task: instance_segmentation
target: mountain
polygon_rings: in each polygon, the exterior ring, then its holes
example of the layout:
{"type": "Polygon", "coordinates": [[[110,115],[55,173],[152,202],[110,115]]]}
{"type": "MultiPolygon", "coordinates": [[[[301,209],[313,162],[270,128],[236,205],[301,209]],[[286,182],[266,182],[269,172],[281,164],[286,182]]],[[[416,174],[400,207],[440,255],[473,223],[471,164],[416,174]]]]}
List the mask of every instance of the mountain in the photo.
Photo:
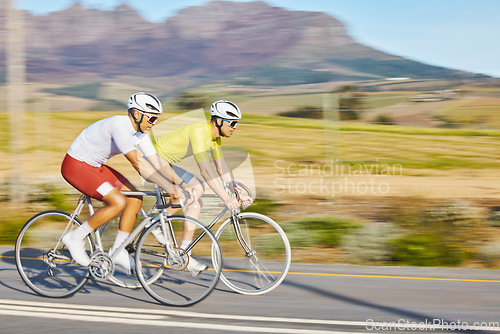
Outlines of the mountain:
{"type": "MultiPolygon", "coordinates": [[[[342,22],[328,15],[318,12],[291,11],[271,6],[262,1],[250,2],[213,1],[205,5],[185,8],[162,24],[145,21],[135,10],[126,5],[121,5],[111,12],[87,9],[76,3],[70,8],[44,16],[34,16],[25,12],[27,43],[27,72],[29,81],[59,82],[92,80],[105,80],[111,77],[131,77],[150,78],[165,77],[188,78],[195,81],[219,80],[224,78],[243,83],[276,85],[359,79],[378,79],[390,77],[431,78],[474,78],[480,75],[428,65],[385,53],[358,43],[348,35],[342,22]]],[[[0,49],[5,48],[5,16],[2,10],[0,18],[0,49]]],[[[4,50],[0,50],[0,65],[5,66],[4,50]]]]}

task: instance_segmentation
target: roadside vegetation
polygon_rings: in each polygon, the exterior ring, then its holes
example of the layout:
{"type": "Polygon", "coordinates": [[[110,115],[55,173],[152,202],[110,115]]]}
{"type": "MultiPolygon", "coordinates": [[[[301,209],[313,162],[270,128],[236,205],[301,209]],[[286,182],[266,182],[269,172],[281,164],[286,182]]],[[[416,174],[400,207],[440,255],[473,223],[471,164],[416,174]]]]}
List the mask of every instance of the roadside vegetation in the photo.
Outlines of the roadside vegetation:
{"type": "MultiPolygon", "coordinates": [[[[356,120],[333,122],[323,114],[325,100],[331,97],[332,87],[321,91],[281,92],[265,91],[256,96],[237,87],[227,93],[210,86],[211,92],[199,89],[177,95],[171,108],[161,118],[165,120],[191,108],[205,108],[216,99],[224,98],[236,101],[245,112],[244,119],[238,126],[236,135],[224,144],[243,148],[249,152],[254,170],[258,199],[247,211],[256,211],[270,216],[281,224],[289,236],[295,261],[342,262],[361,264],[439,266],[500,267],[500,203],[497,196],[468,198],[470,190],[486,192],[486,188],[498,187],[496,180],[500,166],[500,112],[500,91],[491,88],[475,87],[467,91],[476,94],[474,99],[459,98],[437,105],[434,120],[442,121],[428,127],[404,126],[388,112],[373,115],[372,110],[390,110],[389,106],[397,105],[405,110],[427,106],[427,102],[405,105],[417,93],[410,88],[399,91],[368,91],[363,87],[338,92],[338,98],[360,98],[363,102],[355,107],[362,110],[356,120]],[[435,184],[431,183],[416,198],[404,193],[395,197],[332,199],[313,192],[300,196],[276,195],[274,182],[277,177],[296,182],[317,181],[319,171],[333,161],[352,167],[364,164],[395,165],[403,172],[394,175],[392,181],[406,190],[408,178],[415,184],[443,178],[435,184]],[[452,193],[446,192],[448,180],[460,182],[461,187],[452,193]],[[369,208],[357,209],[363,200],[371,201],[369,208]],[[454,128],[447,126],[459,122],[461,127],[454,128]],[[475,184],[464,182],[473,179],[475,184]],[[322,204],[333,202],[331,206],[322,204]]],[[[117,114],[116,111],[85,111],[26,112],[23,127],[15,130],[22,140],[23,147],[16,160],[12,158],[8,114],[0,111],[0,172],[3,181],[0,193],[0,244],[12,244],[22,224],[36,212],[55,208],[68,211],[76,204],[75,194],[59,175],[60,163],[68,147],[81,130],[97,120],[117,114]],[[13,161],[21,161],[15,168],[27,177],[28,205],[18,206],[9,202],[8,182],[11,175],[13,161]]],[[[50,92],[64,96],[74,96],[78,90],[78,98],[98,98],[104,109],[111,100],[101,99],[102,87],[90,83],[50,92]]],[[[125,159],[117,157],[110,160],[110,165],[121,171],[137,184],[142,185],[141,180],[125,159]]]]}
{"type": "Polygon", "coordinates": [[[497,208],[482,208],[472,205],[468,202],[452,200],[439,202],[413,198],[411,202],[401,203],[392,207],[387,207],[370,219],[330,215],[311,215],[284,222],[282,225],[288,237],[294,254],[310,251],[325,255],[319,258],[317,262],[337,263],[342,262],[367,265],[396,265],[449,267],[466,266],[496,268],[500,265],[500,242],[496,239],[500,234],[500,228],[496,216],[497,208]],[[326,257],[336,248],[335,256],[326,257]]]}

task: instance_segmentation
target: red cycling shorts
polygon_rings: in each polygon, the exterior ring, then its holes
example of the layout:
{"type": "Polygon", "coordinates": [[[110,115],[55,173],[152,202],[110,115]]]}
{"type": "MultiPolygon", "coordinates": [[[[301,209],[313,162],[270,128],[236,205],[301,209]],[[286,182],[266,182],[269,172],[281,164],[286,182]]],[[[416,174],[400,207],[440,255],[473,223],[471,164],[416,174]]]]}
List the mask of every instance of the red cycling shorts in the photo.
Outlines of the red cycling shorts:
{"type": "Polygon", "coordinates": [[[120,173],[109,166],[103,165],[100,167],[95,167],[74,158],[67,154],[66,154],[61,167],[61,172],[64,179],[79,191],[95,199],[101,200],[114,188],[121,190],[124,184],[129,184],[130,182],[120,173]]]}

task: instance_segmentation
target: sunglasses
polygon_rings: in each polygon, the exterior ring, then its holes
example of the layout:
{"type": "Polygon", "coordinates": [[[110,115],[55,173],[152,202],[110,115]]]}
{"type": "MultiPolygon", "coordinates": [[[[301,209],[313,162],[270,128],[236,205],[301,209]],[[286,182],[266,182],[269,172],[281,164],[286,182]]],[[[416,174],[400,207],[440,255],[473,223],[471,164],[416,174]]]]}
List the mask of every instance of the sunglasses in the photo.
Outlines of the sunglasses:
{"type": "Polygon", "coordinates": [[[147,119],[148,123],[153,124],[155,124],[158,119],[158,116],[150,115],[147,114],[143,112],[139,111],[142,114],[147,117],[147,119]]]}
{"type": "Polygon", "coordinates": [[[223,118],[219,118],[221,119],[228,122],[230,127],[232,128],[236,128],[237,124],[238,124],[238,120],[228,120],[223,118]]]}

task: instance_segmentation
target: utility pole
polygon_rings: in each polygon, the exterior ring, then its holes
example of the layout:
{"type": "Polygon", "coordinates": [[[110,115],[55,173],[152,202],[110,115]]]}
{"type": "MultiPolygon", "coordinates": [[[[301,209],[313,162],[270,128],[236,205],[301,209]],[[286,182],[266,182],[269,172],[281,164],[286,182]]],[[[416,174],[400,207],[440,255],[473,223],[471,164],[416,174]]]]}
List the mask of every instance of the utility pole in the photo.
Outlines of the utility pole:
{"type": "MultiPolygon", "coordinates": [[[[324,158],[331,169],[331,173],[328,173],[328,177],[325,174],[325,178],[328,178],[329,183],[333,185],[336,181],[338,175],[335,175],[336,167],[339,161],[339,149],[340,145],[339,140],[339,99],[338,94],[327,93],[323,95],[323,113],[324,135],[324,158]]],[[[338,202],[338,198],[342,195],[333,193],[336,187],[332,185],[329,201],[338,202]]]]}
{"type": "Polygon", "coordinates": [[[10,140],[11,162],[11,172],[9,185],[11,202],[23,202],[26,200],[23,170],[23,131],[25,112],[25,77],[26,73],[25,60],[25,43],[24,20],[24,12],[15,9],[15,4],[16,0],[5,0],[6,26],[7,35],[6,52],[7,86],[7,105],[10,121],[10,140]]]}

